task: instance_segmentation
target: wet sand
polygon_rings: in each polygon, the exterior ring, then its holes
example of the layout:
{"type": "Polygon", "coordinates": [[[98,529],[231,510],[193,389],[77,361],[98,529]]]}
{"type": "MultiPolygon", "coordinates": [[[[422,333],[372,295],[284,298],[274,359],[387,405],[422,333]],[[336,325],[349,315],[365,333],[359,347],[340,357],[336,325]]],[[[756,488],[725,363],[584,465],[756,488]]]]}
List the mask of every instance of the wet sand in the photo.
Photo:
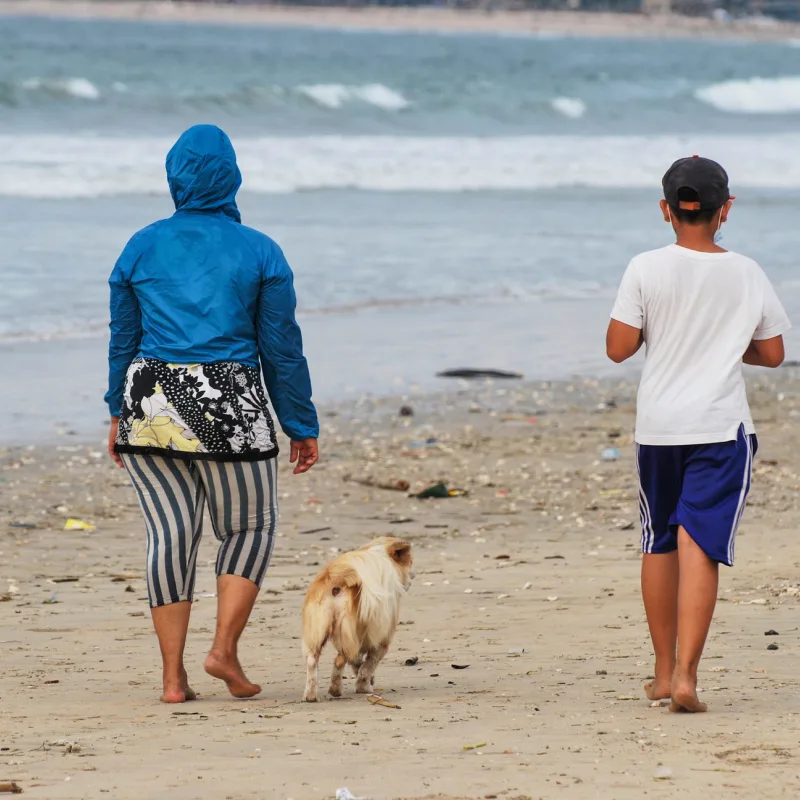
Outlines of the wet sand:
{"type": "MultiPolygon", "coordinates": [[[[57,446],[0,450],[0,781],[15,780],[30,798],[227,798],[333,798],[339,786],[370,798],[694,798],[710,792],[725,798],[795,798],[800,790],[798,639],[800,592],[798,524],[800,372],[789,369],[751,380],[751,397],[761,442],[752,496],[737,543],[737,567],[722,571],[718,612],[701,670],[701,695],[711,713],[690,718],[650,706],[640,688],[652,671],[651,651],[638,590],[638,503],[632,458],[633,388],[628,384],[585,382],[527,385],[496,383],[413,399],[414,417],[398,417],[400,399],[325,410],[322,461],[308,476],[296,479],[282,463],[282,518],[273,563],[242,645],[241,661],[264,690],[254,701],[236,701],[201,669],[214,621],[213,535],[206,528],[186,665],[200,701],[176,708],[158,703],[160,666],[145,599],[143,524],[126,476],[109,465],[101,447],[60,440],[57,446]],[[299,643],[299,614],[304,589],[327,558],[381,534],[401,535],[414,543],[417,577],[406,600],[395,644],[378,672],[377,684],[396,709],[371,705],[347,679],[342,700],[303,705],[304,666],[299,643]],[[362,484],[407,479],[414,491],[441,480],[468,495],[426,502],[362,484]],[[68,516],[96,524],[95,531],[63,531],[68,516]],[[609,447],[618,448],[619,461],[600,460],[609,447]]],[[[322,687],[334,654],[325,651],[322,687]]]]}
{"type": "Polygon", "coordinates": [[[125,19],[187,22],[213,24],[237,24],[294,27],[313,27],[455,33],[486,33],[532,35],[686,38],[741,38],[753,40],[778,41],[800,36],[800,24],[761,18],[723,22],[708,19],[675,15],[639,15],[635,14],[545,11],[541,10],[495,11],[402,7],[335,8],[245,4],[241,5],[123,0],[0,0],[0,15],[20,15],[91,19],[125,19]]]}

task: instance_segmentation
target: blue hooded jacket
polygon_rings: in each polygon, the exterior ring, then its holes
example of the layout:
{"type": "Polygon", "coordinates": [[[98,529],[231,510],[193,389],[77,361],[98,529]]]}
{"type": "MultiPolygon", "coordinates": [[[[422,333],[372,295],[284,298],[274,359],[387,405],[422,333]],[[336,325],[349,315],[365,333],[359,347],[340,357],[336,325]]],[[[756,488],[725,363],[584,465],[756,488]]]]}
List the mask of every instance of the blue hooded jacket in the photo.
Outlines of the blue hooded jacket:
{"type": "Polygon", "coordinates": [[[136,356],[183,364],[234,361],[258,368],[259,360],[269,395],[283,430],[293,441],[319,436],[307,363],[303,355],[301,332],[295,320],[296,301],[291,270],[279,246],[264,234],[241,225],[235,197],[242,181],[233,147],[225,132],[212,125],[198,125],[186,131],[169,152],[166,163],[168,183],[176,209],[175,214],[136,233],[125,247],[110,277],[109,389],[105,399],[113,416],[121,414],[126,372],[136,356]]]}

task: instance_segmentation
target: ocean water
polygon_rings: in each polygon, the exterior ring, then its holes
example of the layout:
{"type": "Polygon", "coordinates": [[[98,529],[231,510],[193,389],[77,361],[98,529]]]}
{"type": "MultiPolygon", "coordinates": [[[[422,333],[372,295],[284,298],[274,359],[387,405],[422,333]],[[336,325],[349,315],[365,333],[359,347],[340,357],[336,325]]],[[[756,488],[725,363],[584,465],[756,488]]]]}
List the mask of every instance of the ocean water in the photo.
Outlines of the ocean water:
{"type": "Polygon", "coordinates": [[[724,241],[762,261],[792,313],[800,310],[800,157],[800,49],[797,44],[414,34],[143,23],[0,19],[0,367],[1,440],[30,435],[31,420],[45,431],[101,419],[108,273],[126,240],[137,228],[171,212],[162,160],[181,130],[196,122],[214,122],[229,131],[239,154],[244,180],[240,201],[245,221],[278,239],[295,268],[300,310],[318,398],[325,399],[432,388],[436,370],[456,366],[506,367],[536,378],[608,372],[602,353],[605,321],[620,274],[633,254],[671,240],[657,209],[661,174],[673,159],[699,151],[728,167],[737,201],[724,241]],[[37,402],[19,388],[26,382],[37,391],[37,402]]]}

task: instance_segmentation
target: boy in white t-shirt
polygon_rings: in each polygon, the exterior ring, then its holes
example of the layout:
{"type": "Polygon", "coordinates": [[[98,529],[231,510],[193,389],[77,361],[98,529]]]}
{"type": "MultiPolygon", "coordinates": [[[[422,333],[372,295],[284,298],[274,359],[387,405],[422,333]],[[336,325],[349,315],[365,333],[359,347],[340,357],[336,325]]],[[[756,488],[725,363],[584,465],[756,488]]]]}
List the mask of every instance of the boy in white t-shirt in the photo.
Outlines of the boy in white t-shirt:
{"type": "Polygon", "coordinates": [[[678,236],[676,244],[635,256],[624,274],[607,334],[607,355],[618,364],[635,354],[645,343],[646,357],[637,400],[636,440],[643,556],[641,581],[643,598],[655,655],[655,680],[644,688],[649,700],[672,699],[671,711],[706,711],[697,696],[697,671],[716,603],[719,563],[733,566],[734,540],[750,487],[752,460],[758,447],[742,374],[742,363],[777,368],[784,359],[783,335],[791,325],[766,275],[755,261],[721,248],[715,243],[731,207],[727,172],[717,163],[697,156],[676,161],[664,175],[661,211],[678,236]]]}

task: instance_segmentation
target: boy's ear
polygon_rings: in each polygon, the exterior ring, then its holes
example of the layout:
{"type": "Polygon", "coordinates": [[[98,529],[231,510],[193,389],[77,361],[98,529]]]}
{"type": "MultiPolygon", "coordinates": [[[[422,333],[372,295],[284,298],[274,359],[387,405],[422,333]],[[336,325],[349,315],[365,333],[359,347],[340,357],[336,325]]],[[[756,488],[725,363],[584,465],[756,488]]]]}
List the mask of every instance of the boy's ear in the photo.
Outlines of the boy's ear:
{"type": "Polygon", "coordinates": [[[728,215],[731,209],[732,205],[732,199],[727,201],[723,206],[720,219],[722,224],[728,220],[728,215]]]}
{"type": "Polygon", "coordinates": [[[669,206],[666,200],[662,199],[660,202],[660,206],[665,223],[672,223],[671,216],[669,206]]]}

